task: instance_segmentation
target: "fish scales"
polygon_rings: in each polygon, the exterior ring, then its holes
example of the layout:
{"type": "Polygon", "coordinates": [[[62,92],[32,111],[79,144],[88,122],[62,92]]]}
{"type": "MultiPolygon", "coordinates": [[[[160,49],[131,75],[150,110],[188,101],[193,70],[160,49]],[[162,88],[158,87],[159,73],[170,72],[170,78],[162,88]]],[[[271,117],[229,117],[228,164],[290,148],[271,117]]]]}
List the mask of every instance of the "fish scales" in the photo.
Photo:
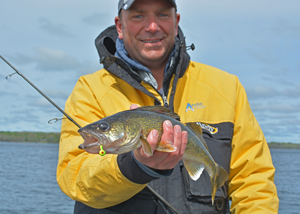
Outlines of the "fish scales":
{"type": "MultiPolygon", "coordinates": [[[[212,204],[214,199],[217,188],[222,186],[228,178],[228,173],[214,161],[208,150],[206,143],[202,136],[202,129],[199,125],[192,123],[184,124],[179,121],[178,122],[179,116],[168,109],[161,106],[146,106],[131,110],[123,111],[90,124],[78,130],[85,142],[78,147],[92,153],[99,153],[100,148],[106,151],[107,154],[120,154],[131,151],[142,146],[145,153],[149,155],[153,155],[153,152],[147,138],[151,130],[157,129],[159,133],[159,142],[161,138],[163,130],[163,122],[167,120],[171,121],[172,125],[180,125],[182,130],[188,132],[188,141],[185,152],[182,159],[185,167],[190,176],[194,180],[198,180],[204,169],[207,171],[210,177],[211,184],[212,204]]],[[[174,152],[176,149],[172,142],[161,142],[157,144],[156,150],[166,152],[174,152]]]]}

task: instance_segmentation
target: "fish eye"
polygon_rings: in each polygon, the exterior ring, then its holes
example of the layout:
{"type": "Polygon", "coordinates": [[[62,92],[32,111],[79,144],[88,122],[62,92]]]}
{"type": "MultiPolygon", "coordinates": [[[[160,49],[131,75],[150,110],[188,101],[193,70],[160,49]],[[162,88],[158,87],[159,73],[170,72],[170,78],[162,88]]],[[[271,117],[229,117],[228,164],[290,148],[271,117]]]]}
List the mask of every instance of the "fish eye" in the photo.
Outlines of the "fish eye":
{"type": "Polygon", "coordinates": [[[101,122],[98,126],[99,129],[103,132],[104,132],[110,129],[110,125],[106,122],[101,122]]]}

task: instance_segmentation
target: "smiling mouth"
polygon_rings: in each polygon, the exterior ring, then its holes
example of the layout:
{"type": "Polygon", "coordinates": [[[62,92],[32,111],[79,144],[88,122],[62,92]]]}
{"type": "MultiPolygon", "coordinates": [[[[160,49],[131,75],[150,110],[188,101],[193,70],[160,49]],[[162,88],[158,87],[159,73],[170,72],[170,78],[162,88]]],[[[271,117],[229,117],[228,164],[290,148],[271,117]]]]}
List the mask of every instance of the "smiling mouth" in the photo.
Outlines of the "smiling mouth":
{"type": "Polygon", "coordinates": [[[157,40],[150,41],[140,40],[145,43],[154,43],[162,41],[162,39],[157,40]]]}

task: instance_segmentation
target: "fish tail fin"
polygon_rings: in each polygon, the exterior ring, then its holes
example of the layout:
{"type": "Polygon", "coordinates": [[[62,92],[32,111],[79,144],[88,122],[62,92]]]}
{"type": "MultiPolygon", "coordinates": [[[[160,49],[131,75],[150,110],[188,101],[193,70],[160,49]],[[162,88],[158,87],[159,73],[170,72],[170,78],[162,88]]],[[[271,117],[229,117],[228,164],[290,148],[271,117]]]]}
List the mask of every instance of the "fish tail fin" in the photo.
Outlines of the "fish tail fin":
{"type": "Polygon", "coordinates": [[[211,183],[211,190],[212,200],[212,204],[214,204],[215,195],[218,188],[224,185],[224,184],[228,178],[228,174],[226,170],[222,167],[220,165],[216,164],[216,170],[215,175],[210,177],[211,183]]]}

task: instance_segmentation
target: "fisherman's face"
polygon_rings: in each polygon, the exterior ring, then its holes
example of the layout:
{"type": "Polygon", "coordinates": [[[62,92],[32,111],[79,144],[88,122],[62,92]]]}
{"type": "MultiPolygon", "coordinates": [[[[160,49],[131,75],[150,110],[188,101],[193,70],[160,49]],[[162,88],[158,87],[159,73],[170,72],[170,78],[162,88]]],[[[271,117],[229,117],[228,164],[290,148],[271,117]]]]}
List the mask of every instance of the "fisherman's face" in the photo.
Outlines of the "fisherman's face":
{"type": "Polygon", "coordinates": [[[115,22],[119,35],[119,39],[123,39],[124,41],[125,48],[131,58],[150,68],[154,66],[165,66],[174,48],[175,41],[178,31],[178,24],[181,16],[175,12],[175,8],[166,0],[136,0],[132,6],[127,10],[121,10],[122,21],[119,17],[115,17],[115,22]]]}

